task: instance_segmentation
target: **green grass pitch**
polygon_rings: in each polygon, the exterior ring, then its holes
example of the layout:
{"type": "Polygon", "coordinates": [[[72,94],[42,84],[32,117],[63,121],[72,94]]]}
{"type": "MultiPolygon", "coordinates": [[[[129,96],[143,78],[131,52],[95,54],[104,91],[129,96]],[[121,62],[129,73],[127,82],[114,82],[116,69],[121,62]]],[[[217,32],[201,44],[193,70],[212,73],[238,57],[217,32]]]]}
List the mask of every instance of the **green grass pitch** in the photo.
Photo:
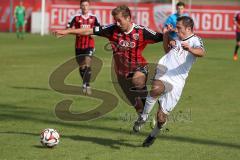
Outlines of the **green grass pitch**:
{"type": "MultiPolygon", "coordinates": [[[[74,101],[71,108],[72,112],[77,113],[84,112],[95,108],[102,100],[79,96],[59,93],[51,89],[48,82],[51,74],[56,68],[74,56],[74,37],[70,36],[60,39],[50,36],[41,37],[37,35],[26,35],[25,40],[17,40],[15,34],[0,33],[0,160],[39,160],[43,159],[54,160],[74,160],[78,159],[93,160],[100,160],[145,159],[152,160],[156,159],[179,160],[240,160],[240,103],[239,99],[240,93],[240,61],[233,62],[232,54],[236,40],[210,39],[204,39],[206,51],[206,56],[200,59],[194,64],[187,81],[180,101],[169,118],[169,123],[150,148],[142,148],[141,144],[151,129],[147,123],[140,134],[131,134],[132,124],[136,115],[133,109],[120,99],[113,86],[110,73],[111,59],[111,52],[106,52],[103,46],[108,42],[104,39],[96,38],[96,56],[102,60],[103,66],[96,80],[92,83],[92,87],[115,95],[119,100],[118,105],[114,110],[98,119],[87,121],[64,121],[56,117],[54,110],[56,104],[65,99],[70,99],[74,101]],[[39,141],[39,134],[43,128],[56,128],[61,135],[60,144],[52,149],[43,148],[39,141]]],[[[151,62],[156,63],[163,54],[162,44],[156,44],[147,46],[143,55],[151,62]]],[[[73,70],[66,79],[64,83],[80,86],[81,82],[77,70],[73,70]]]]}

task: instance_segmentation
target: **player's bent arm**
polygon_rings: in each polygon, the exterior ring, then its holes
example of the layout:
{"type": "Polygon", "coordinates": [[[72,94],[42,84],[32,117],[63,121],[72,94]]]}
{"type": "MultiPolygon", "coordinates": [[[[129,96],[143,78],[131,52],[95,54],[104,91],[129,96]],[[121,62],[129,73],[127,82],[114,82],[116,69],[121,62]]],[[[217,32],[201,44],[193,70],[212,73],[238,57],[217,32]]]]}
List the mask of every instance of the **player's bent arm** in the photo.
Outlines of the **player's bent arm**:
{"type": "Polygon", "coordinates": [[[163,34],[163,47],[166,55],[172,48],[173,47],[176,45],[176,41],[171,38],[169,34],[169,32],[167,32],[163,34]]]}
{"type": "Polygon", "coordinates": [[[168,53],[170,49],[169,44],[169,34],[165,32],[163,35],[163,46],[165,53],[168,53]]]}
{"type": "Polygon", "coordinates": [[[197,57],[203,57],[205,54],[205,52],[203,48],[189,48],[189,52],[190,52],[197,57]]]}

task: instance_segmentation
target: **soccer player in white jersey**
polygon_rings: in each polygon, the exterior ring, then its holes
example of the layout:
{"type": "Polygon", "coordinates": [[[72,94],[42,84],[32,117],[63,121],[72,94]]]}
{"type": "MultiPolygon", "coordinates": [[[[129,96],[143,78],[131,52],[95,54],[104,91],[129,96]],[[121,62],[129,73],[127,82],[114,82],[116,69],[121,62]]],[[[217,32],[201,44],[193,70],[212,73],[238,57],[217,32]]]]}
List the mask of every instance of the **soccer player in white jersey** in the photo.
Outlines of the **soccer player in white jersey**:
{"type": "MultiPolygon", "coordinates": [[[[174,44],[172,42],[165,55],[159,60],[154,79],[152,83],[152,87],[147,97],[143,112],[139,116],[138,120],[134,124],[133,129],[135,132],[139,132],[141,127],[148,120],[148,116],[154,105],[158,101],[160,105],[157,114],[157,122],[153,130],[148,136],[143,143],[143,147],[147,147],[152,145],[157,136],[159,132],[163,127],[166,123],[168,114],[173,110],[180,98],[186,79],[191,68],[197,57],[203,57],[205,52],[203,44],[200,38],[193,33],[194,22],[191,17],[186,16],[182,16],[177,19],[176,31],[179,38],[177,41],[176,39],[174,44]]],[[[164,46],[171,43],[165,41],[164,46]]],[[[166,36],[171,30],[171,29],[163,36],[166,36]]]]}

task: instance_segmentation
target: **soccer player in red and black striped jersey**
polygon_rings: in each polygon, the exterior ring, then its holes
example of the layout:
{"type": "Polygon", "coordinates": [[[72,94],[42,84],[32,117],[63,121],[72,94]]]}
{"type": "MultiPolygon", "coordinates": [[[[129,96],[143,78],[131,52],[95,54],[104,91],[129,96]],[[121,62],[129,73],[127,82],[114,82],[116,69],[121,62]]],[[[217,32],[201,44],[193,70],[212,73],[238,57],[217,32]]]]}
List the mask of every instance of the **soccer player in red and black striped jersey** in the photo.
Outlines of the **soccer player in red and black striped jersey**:
{"type": "MultiPolygon", "coordinates": [[[[91,66],[92,56],[95,50],[94,38],[90,35],[80,36],[81,35],[76,35],[75,47],[75,51],[76,59],[79,65],[79,73],[83,80],[83,93],[86,94],[91,94],[90,82],[91,76],[91,66]]],[[[89,0],[80,0],[80,5],[81,13],[75,15],[70,19],[68,23],[67,28],[76,28],[74,29],[83,28],[92,28],[100,25],[98,21],[96,16],[89,13],[89,10],[90,4],[89,0]]]]}
{"type": "Polygon", "coordinates": [[[240,44],[240,12],[238,13],[237,13],[235,17],[236,31],[236,44],[234,54],[233,60],[234,58],[235,62],[238,58],[237,54],[240,44]]]}
{"type": "Polygon", "coordinates": [[[112,10],[112,15],[116,23],[106,26],[98,26],[91,29],[82,29],[60,30],[56,30],[55,33],[57,37],[62,37],[68,34],[92,35],[96,35],[100,36],[105,37],[110,41],[113,52],[114,61],[115,67],[115,71],[120,85],[125,95],[131,103],[135,108],[138,113],[140,113],[142,109],[143,105],[141,101],[141,97],[146,97],[147,93],[146,87],[147,73],[148,73],[147,66],[147,62],[142,55],[142,51],[143,51],[147,44],[157,43],[158,42],[163,41],[163,34],[155,32],[151,30],[146,27],[134,24],[131,20],[131,13],[129,8],[125,5],[121,5],[112,10]]]}

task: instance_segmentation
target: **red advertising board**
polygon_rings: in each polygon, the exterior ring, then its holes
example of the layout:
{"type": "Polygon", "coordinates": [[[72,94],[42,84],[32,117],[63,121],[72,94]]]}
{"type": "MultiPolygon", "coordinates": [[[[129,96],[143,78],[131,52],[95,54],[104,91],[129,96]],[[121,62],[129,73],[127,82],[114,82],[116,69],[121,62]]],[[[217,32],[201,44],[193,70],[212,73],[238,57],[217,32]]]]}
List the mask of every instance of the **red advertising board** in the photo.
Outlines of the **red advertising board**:
{"type": "MultiPolygon", "coordinates": [[[[79,7],[79,3],[70,3],[66,4],[52,4],[50,14],[50,29],[54,29],[65,28],[68,21],[71,17],[72,16],[80,12],[79,7]]],[[[154,24],[150,22],[153,22],[152,16],[153,18],[153,12],[151,11],[152,7],[152,5],[140,4],[134,5],[136,4],[129,4],[129,6],[133,14],[133,21],[138,24],[143,24],[141,25],[152,27],[150,28],[155,28],[154,24]]],[[[113,23],[113,20],[111,14],[111,10],[116,7],[116,3],[92,3],[91,6],[91,12],[97,16],[101,24],[104,24],[102,25],[113,23]]]]}
{"type": "Polygon", "coordinates": [[[195,24],[195,32],[203,37],[208,37],[227,38],[231,38],[235,37],[235,32],[234,17],[236,13],[240,11],[240,6],[235,7],[227,6],[193,6],[191,10],[191,16],[194,20],[195,24]]]}
{"type": "MultiPolygon", "coordinates": [[[[240,10],[240,6],[191,6],[191,10],[187,5],[187,11],[194,20],[195,24],[195,33],[196,33],[203,37],[226,38],[234,38],[235,36],[234,15],[240,10]]],[[[128,4],[133,14],[133,18],[135,23],[150,27],[155,30],[161,30],[163,24],[166,19],[171,13],[171,5],[167,4],[159,4],[155,5],[151,4],[128,4]]],[[[58,29],[65,28],[67,22],[70,17],[75,14],[79,12],[79,3],[69,3],[67,4],[63,4],[59,3],[57,4],[53,4],[50,11],[50,29],[58,29]]],[[[92,3],[92,13],[96,15],[99,19],[101,24],[105,24],[114,23],[111,15],[111,10],[117,5],[114,3],[92,3]]]]}
{"type": "MultiPolygon", "coordinates": [[[[240,6],[201,6],[193,5],[190,9],[187,5],[187,11],[194,20],[195,24],[195,33],[196,33],[203,37],[228,38],[234,38],[235,36],[234,15],[240,10],[240,6]]],[[[131,3],[127,3],[132,12],[133,21],[138,24],[142,25],[147,26],[155,30],[161,30],[163,24],[168,15],[171,14],[171,4],[149,4],[151,3],[143,4],[141,3],[137,4],[131,3]]],[[[75,1],[53,0],[47,0],[47,10],[50,16],[49,28],[52,30],[55,29],[63,29],[72,15],[79,13],[79,2],[75,1]]],[[[109,24],[114,22],[111,15],[111,10],[116,7],[116,3],[103,3],[97,2],[91,4],[91,12],[97,16],[101,24],[109,24]]],[[[10,19],[9,19],[11,11],[10,12],[9,0],[1,0],[0,13],[0,31],[8,31],[9,29],[10,19]]],[[[24,2],[27,9],[27,13],[29,18],[32,11],[40,10],[41,5],[40,1],[36,0],[25,0],[24,2]]],[[[16,4],[14,2],[14,7],[16,4]]]]}

